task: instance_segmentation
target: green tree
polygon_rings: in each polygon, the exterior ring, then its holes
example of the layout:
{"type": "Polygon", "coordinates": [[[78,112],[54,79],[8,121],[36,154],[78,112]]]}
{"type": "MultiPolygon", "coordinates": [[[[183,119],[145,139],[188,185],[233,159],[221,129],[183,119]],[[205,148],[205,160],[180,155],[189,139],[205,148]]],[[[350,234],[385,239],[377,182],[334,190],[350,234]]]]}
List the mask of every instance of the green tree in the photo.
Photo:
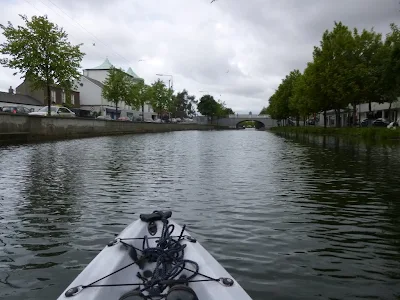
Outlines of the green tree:
{"type": "Polygon", "coordinates": [[[152,95],[150,102],[152,106],[156,113],[160,116],[165,113],[170,111],[173,101],[173,90],[166,87],[166,86],[163,81],[162,82],[159,78],[158,80],[154,82],[151,86],[151,97],[152,95]]]}
{"type": "Polygon", "coordinates": [[[234,115],[235,113],[231,108],[225,107],[224,110],[224,114],[225,116],[234,115]]]}
{"type": "Polygon", "coordinates": [[[350,78],[351,92],[348,98],[352,105],[353,109],[353,122],[356,122],[356,106],[360,103],[365,102],[369,104],[369,111],[371,114],[372,108],[372,102],[378,102],[382,103],[383,99],[382,95],[383,91],[380,80],[384,71],[383,62],[385,59],[386,54],[383,46],[382,35],[371,30],[369,31],[364,29],[360,34],[358,30],[354,28],[353,33],[354,41],[352,63],[347,65],[348,71],[351,75],[350,78]]]}
{"type": "Polygon", "coordinates": [[[294,85],[296,81],[301,75],[300,70],[294,70],[284,78],[272,97],[269,100],[269,105],[265,112],[267,112],[272,118],[280,120],[285,119],[291,116],[298,118],[299,114],[294,105],[289,105],[290,98],[292,97],[294,85]]]}
{"type": "Polygon", "coordinates": [[[276,98],[275,92],[269,99],[269,103],[267,108],[265,109],[264,113],[268,115],[270,115],[270,117],[274,119],[279,120],[281,119],[281,117],[278,110],[278,101],[276,98]]]}
{"type": "Polygon", "coordinates": [[[315,50],[317,53],[316,59],[321,67],[319,71],[320,80],[322,81],[322,90],[332,109],[334,109],[336,117],[336,125],[340,126],[340,111],[348,106],[350,97],[354,96],[354,74],[353,69],[355,65],[353,53],[355,42],[351,31],[344,25],[341,22],[337,23],[335,21],[335,26],[332,31],[326,30],[323,35],[320,48],[315,50]]]}
{"type": "Polygon", "coordinates": [[[386,36],[386,40],[382,41],[382,35],[372,30],[351,30],[340,22],[335,22],[333,29],[324,31],[319,47],[314,47],[313,56],[313,61],[309,62],[302,75],[295,70],[285,77],[275,92],[270,98],[268,107],[261,112],[269,114],[273,119],[284,119],[290,116],[301,116],[305,119],[310,114],[318,113],[322,111],[324,115],[324,126],[327,126],[327,110],[335,110],[337,127],[341,125],[340,118],[341,112],[353,110],[353,124],[356,120],[356,106],[361,103],[368,103],[370,113],[372,102],[389,102],[389,116],[392,103],[397,100],[400,93],[400,34],[398,26],[391,24],[391,32],[386,36]]]}
{"type": "Polygon", "coordinates": [[[315,114],[321,111],[320,103],[318,102],[315,90],[318,86],[315,86],[313,70],[313,65],[309,63],[308,64],[302,75],[297,77],[293,84],[292,95],[289,102],[289,107],[291,111],[296,111],[301,118],[302,116],[304,123],[311,114],[315,114]]]}
{"type": "Polygon", "coordinates": [[[233,110],[230,108],[226,107],[226,103],[219,100],[217,102],[217,108],[215,116],[218,118],[228,117],[230,114],[234,114],[233,110]]]}
{"type": "Polygon", "coordinates": [[[46,90],[46,97],[48,105],[48,115],[50,115],[50,87],[53,85],[58,85],[67,89],[72,88],[69,83],[80,78],[79,69],[81,61],[84,55],[80,50],[80,45],[72,45],[68,40],[68,35],[64,30],[48,20],[47,16],[33,16],[30,21],[26,16],[20,15],[26,26],[21,26],[15,27],[9,22],[7,26],[0,24],[4,36],[6,41],[0,45],[0,53],[9,56],[9,58],[2,58],[0,62],[3,66],[18,70],[14,75],[18,73],[22,74],[21,78],[23,78],[30,82],[32,89],[41,89],[46,90]]]}
{"type": "Polygon", "coordinates": [[[191,95],[190,96],[188,92],[185,88],[183,91],[178,93],[174,98],[173,96],[173,101],[171,109],[171,115],[175,118],[185,118],[189,116],[193,116],[195,112],[194,111],[194,104],[198,103],[195,99],[195,96],[191,95]]]}
{"type": "Polygon", "coordinates": [[[268,114],[267,109],[267,107],[263,107],[259,114],[260,115],[267,115],[268,114]]]}
{"type": "Polygon", "coordinates": [[[390,24],[391,32],[387,36],[383,47],[382,48],[381,62],[382,68],[381,79],[380,77],[379,85],[381,88],[382,101],[389,102],[389,118],[391,121],[391,107],[393,102],[398,101],[398,97],[400,96],[400,30],[398,26],[394,24],[390,24]]]}
{"type": "Polygon", "coordinates": [[[126,103],[132,107],[136,109],[141,109],[142,117],[142,121],[144,121],[144,108],[145,104],[150,103],[152,96],[152,90],[149,86],[145,84],[143,80],[140,80],[140,81],[136,83],[132,81],[129,87],[128,92],[128,96],[126,100],[126,103]]]}
{"type": "Polygon", "coordinates": [[[206,95],[202,96],[197,107],[198,111],[203,115],[211,118],[211,122],[215,116],[217,116],[219,111],[221,107],[219,103],[210,95],[206,95]]]}
{"type": "Polygon", "coordinates": [[[123,70],[113,67],[108,71],[108,77],[106,78],[102,92],[102,96],[109,101],[115,104],[116,110],[115,118],[117,119],[118,105],[121,102],[125,102],[129,98],[129,94],[132,83],[131,79],[127,75],[123,70]]]}

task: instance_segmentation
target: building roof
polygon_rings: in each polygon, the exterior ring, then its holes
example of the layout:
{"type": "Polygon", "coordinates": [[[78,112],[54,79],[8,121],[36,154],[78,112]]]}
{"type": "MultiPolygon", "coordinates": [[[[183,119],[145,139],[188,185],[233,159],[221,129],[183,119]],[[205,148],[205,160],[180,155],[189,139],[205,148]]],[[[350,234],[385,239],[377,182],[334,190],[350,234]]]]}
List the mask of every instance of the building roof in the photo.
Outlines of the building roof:
{"type": "Polygon", "coordinates": [[[99,81],[89,77],[85,75],[82,75],[82,76],[93,83],[101,88],[105,87],[104,86],[104,84],[99,81]]]}
{"type": "MultiPolygon", "coordinates": [[[[115,67],[114,65],[110,63],[110,62],[107,57],[104,62],[100,65],[96,67],[92,68],[85,69],[88,70],[109,70],[113,67],[115,67]]],[[[125,73],[129,75],[134,79],[143,80],[143,79],[138,76],[132,69],[130,66],[127,71],[125,73]]]]}
{"type": "Polygon", "coordinates": [[[107,57],[104,62],[100,65],[96,67],[87,69],[88,70],[108,70],[112,68],[110,67],[114,67],[110,62],[107,57]]]}
{"type": "Polygon", "coordinates": [[[15,104],[28,105],[43,106],[44,104],[38,100],[30,96],[19,94],[12,94],[8,92],[0,92],[0,102],[14,103],[15,104]]]}
{"type": "Polygon", "coordinates": [[[129,76],[130,75],[135,78],[139,79],[138,75],[134,73],[131,67],[130,66],[126,72],[129,76]]]}

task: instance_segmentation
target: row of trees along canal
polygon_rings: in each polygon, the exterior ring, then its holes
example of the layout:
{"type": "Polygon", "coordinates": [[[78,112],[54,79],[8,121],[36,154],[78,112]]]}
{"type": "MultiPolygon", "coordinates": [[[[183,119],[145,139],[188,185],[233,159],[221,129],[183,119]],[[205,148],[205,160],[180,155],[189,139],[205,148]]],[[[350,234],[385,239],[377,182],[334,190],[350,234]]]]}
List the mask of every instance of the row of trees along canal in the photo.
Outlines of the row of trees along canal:
{"type": "Polygon", "coordinates": [[[313,56],[313,61],[309,62],[303,73],[298,70],[294,70],[284,78],[276,91],[269,99],[269,106],[263,109],[261,114],[269,114],[273,119],[283,120],[289,117],[296,118],[298,126],[300,118],[304,120],[311,115],[323,112],[324,118],[324,128],[327,124],[327,111],[334,110],[336,118],[336,125],[340,126],[340,113],[346,111],[353,116],[352,123],[356,125],[356,106],[361,103],[369,103],[369,116],[372,117],[371,108],[371,102],[385,103],[390,103],[389,112],[393,102],[397,100],[400,95],[400,34],[399,27],[394,24],[389,25],[391,30],[384,39],[382,35],[372,30],[351,30],[340,22],[335,24],[333,30],[324,32],[319,47],[314,47],[313,56]]]}
{"type": "MultiPolygon", "coordinates": [[[[48,20],[47,16],[34,16],[30,19],[21,15],[25,25],[15,27],[10,22],[6,25],[0,24],[5,40],[0,46],[0,53],[7,57],[0,59],[0,63],[6,67],[17,70],[13,75],[19,74],[32,85],[32,89],[42,89],[46,91],[46,98],[50,99],[51,86],[58,85],[66,91],[66,107],[70,102],[70,93],[75,84],[80,78],[79,66],[85,54],[79,49],[83,44],[73,45],[68,41],[68,34],[61,28],[48,20]]],[[[142,109],[142,118],[145,104],[150,104],[160,117],[166,115],[177,118],[191,117],[196,114],[196,104],[200,113],[211,118],[224,116],[233,113],[232,109],[226,108],[224,103],[216,100],[210,95],[204,95],[199,102],[185,90],[176,94],[160,80],[155,81],[152,85],[147,85],[141,80],[134,82],[122,69],[112,68],[105,82],[102,93],[104,98],[115,104],[117,111],[119,104],[124,103],[136,109],[142,109]]],[[[51,101],[47,101],[50,116],[50,109],[51,101]]]]}

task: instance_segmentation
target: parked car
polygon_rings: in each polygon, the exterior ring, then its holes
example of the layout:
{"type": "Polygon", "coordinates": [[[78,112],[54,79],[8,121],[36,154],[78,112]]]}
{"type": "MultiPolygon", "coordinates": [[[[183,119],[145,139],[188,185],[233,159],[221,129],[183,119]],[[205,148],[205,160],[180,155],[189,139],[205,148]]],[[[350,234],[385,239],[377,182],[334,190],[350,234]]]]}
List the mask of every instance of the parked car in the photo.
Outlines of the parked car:
{"type": "Polygon", "coordinates": [[[307,125],[315,125],[316,124],[315,119],[308,119],[306,122],[307,125]]]}
{"type": "Polygon", "coordinates": [[[95,119],[106,120],[112,120],[111,116],[107,115],[103,116],[105,115],[100,115],[102,116],[99,116],[95,119]]]}
{"type": "MultiPolygon", "coordinates": [[[[74,117],[76,116],[75,113],[68,109],[68,108],[60,106],[51,106],[50,108],[51,112],[51,116],[70,117],[74,117]]],[[[29,115],[43,116],[47,116],[48,112],[48,107],[46,106],[35,112],[30,112],[29,115]]]]}
{"type": "Polygon", "coordinates": [[[4,106],[3,108],[2,106],[2,111],[6,113],[19,114],[28,114],[32,111],[22,106],[4,106]]]}
{"type": "Polygon", "coordinates": [[[390,123],[386,120],[382,118],[380,118],[376,119],[376,120],[372,122],[372,126],[377,127],[387,127],[389,124],[390,123]]]}
{"type": "Polygon", "coordinates": [[[361,123],[360,124],[361,127],[368,127],[369,121],[368,119],[363,119],[361,123]]]}
{"type": "Polygon", "coordinates": [[[391,122],[387,127],[389,129],[397,129],[395,128],[399,127],[399,121],[393,121],[395,122],[391,122]]]}
{"type": "Polygon", "coordinates": [[[120,121],[131,121],[131,119],[127,117],[121,117],[117,119],[120,121]]]}

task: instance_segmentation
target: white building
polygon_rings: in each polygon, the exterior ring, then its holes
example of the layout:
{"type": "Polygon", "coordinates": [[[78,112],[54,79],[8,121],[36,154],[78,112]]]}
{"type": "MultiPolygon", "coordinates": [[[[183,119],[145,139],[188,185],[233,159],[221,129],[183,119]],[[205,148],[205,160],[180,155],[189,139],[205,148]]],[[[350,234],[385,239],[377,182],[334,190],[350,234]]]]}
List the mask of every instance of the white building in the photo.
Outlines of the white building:
{"type": "MultiPolygon", "coordinates": [[[[390,104],[386,102],[387,103],[381,103],[371,102],[371,109],[374,119],[380,118],[389,119],[392,121],[398,120],[400,117],[400,97],[397,101],[392,103],[389,117],[389,108],[390,104]]],[[[341,126],[347,126],[352,123],[353,115],[353,108],[350,104],[347,110],[341,110],[340,116],[341,126]]],[[[360,122],[367,118],[367,115],[369,111],[369,103],[363,103],[356,106],[357,121],[360,122]]],[[[327,112],[327,126],[334,127],[336,126],[336,118],[334,109],[327,112]]],[[[323,113],[320,113],[318,126],[324,126],[324,120],[323,113]]]]}
{"type": "MultiPolygon", "coordinates": [[[[114,119],[120,117],[127,117],[137,119],[141,117],[142,112],[134,109],[124,103],[118,103],[118,111],[116,112],[115,104],[108,101],[102,97],[102,90],[109,71],[113,66],[107,58],[100,66],[88,69],[84,69],[80,80],[76,83],[77,89],[80,93],[80,101],[81,109],[84,109],[99,113],[102,115],[108,115],[114,119]]],[[[146,104],[144,108],[144,117],[146,120],[155,118],[157,114],[153,110],[150,105],[146,104]]],[[[135,81],[143,80],[135,74],[130,67],[125,73],[128,75],[135,81]]]]}

